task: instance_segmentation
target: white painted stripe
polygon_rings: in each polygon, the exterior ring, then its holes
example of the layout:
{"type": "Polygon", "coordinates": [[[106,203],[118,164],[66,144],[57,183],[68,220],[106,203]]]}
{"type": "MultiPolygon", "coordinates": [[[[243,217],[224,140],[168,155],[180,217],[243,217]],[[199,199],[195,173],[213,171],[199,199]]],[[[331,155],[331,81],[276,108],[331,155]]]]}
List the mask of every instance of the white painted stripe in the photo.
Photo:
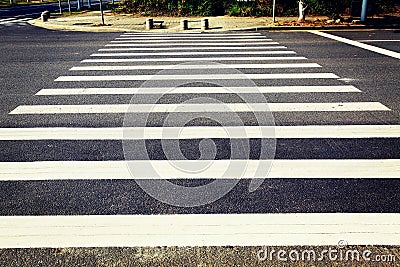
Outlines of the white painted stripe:
{"type": "Polygon", "coordinates": [[[136,47],[112,48],[100,49],[97,51],[171,51],[192,50],[252,50],[273,49],[284,49],[287,47],[283,46],[261,46],[249,47],[251,46],[246,47],[240,46],[226,47],[222,46],[218,47],[199,47],[195,46],[185,47],[177,47],[172,47],[136,47]]]}
{"type": "Polygon", "coordinates": [[[136,33],[126,32],[121,35],[122,36],[135,36],[142,37],[140,36],[153,37],[168,37],[173,36],[171,37],[187,36],[191,37],[192,36],[206,36],[210,37],[214,36],[228,36],[232,37],[241,36],[261,36],[261,33],[235,33],[237,34],[231,33],[227,33],[229,34],[223,33],[202,33],[198,32],[178,33],[136,33]]]}
{"type": "Polygon", "coordinates": [[[363,178],[368,179],[391,178],[400,179],[400,159],[315,159],[277,160],[162,160],[112,161],[49,161],[27,162],[0,162],[0,181],[20,180],[58,180],[81,179],[133,179],[128,164],[138,171],[134,176],[138,179],[155,179],[153,175],[158,175],[158,179],[250,179],[254,178],[303,179],[326,179],[363,178]],[[189,172],[175,167],[181,164],[189,164],[195,168],[209,166],[203,172],[189,172]],[[258,167],[264,164],[272,164],[269,174],[259,174],[258,167]],[[232,176],[233,171],[225,172],[229,166],[232,171],[236,168],[239,175],[232,176]],[[157,174],[147,171],[150,166],[157,174]]]}
{"type": "Polygon", "coordinates": [[[35,12],[37,13],[31,13],[25,14],[17,15],[14,17],[18,17],[33,16],[40,15],[40,12],[35,12]]]}
{"type": "Polygon", "coordinates": [[[4,22],[12,20],[15,20],[17,18],[15,17],[12,17],[8,18],[0,19],[0,22],[4,22]]]}
{"type": "Polygon", "coordinates": [[[280,43],[276,42],[238,42],[226,43],[222,42],[216,43],[209,44],[211,43],[176,43],[172,44],[166,43],[155,43],[149,44],[137,43],[133,44],[128,42],[122,42],[112,41],[111,40],[112,44],[107,44],[106,47],[119,47],[123,46],[144,47],[161,47],[166,46],[171,47],[194,46],[205,46],[209,47],[210,45],[215,46],[234,46],[232,47],[240,46],[246,48],[247,46],[254,45],[263,45],[259,47],[261,47],[265,45],[277,45],[280,43]]]}
{"type": "Polygon", "coordinates": [[[23,15],[19,15],[12,17],[8,18],[0,19],[0,23],[3,22],[18,21],[20,21],[22,19],[31,20],[33,18],[27,17],[25,16],[29,16],[33,14],[25,14],[23,15]],[[20,17],[21,19],[19,19],[20,17]],[[21,18],[22,17],[24,18],[21,18]]]}
{"type": "Polygon", "coordinates": [[[122,65],[114,66],[83,66],[73,67],[69,70],[74,71],[98,71],[131,70],[154,70],[177,69],[181,70],[184,69],[229,69],[233,68],[242,69],[261,69],[300,68],[317,68],[322,67],[316,63],[282,63],[280,64],[231,64],[227,65],[221,64],[207,64],[189,65],[185,64],[179,65],[139,65],[135,66],[131,65],[120,66],[122,65]]]}
{"type": "Polygon", "coordinates": [[[304,60],[308,58],[302,57],[292,57],[286,56],[288,57],[212,57],[190,58],[126,58],[121,59],[116,58],[114,59],[102,58],[81,60],[82,63],[90,63],[94,62],[99,63],[110,63],[133,62],[182,62],[201,61],[205,61],[203,62],[210,61],[261,61],[284,60],[304,60]]]}
{"type": "MultiPolygon", "coordinates": [[[[114,42],[119,42],[140,43],[169,43],[171,44],[178,43],[182,42],[195,44],[197,42],[207,42],[210,44],[218,42],[217,38],[215,38],[208,40],[204,40],[204,38],[200,38],[197,40],[191,39],[187,40],[179,39],[170,40],[154,39],[145,38],[141,39],[135,38],[116,38],[117,41],[111,41],[114,42]]],[[[241,39],[237,39],[233,38],[229,39],[221,39],[221,41],[226,42],[238,42],[236,41],[245,42],[259,42],[272,41],[272,39],[260,38],[255,38],[251,37],[253,38],[241,39]]]]}
{"type": "Polygon", "coordinates": [[[20,19],[13,22],[24,22],[34,19],[32,18],[22,18],[24,19],[20,19]]]}
{"type": "Polygon", "coordinates": [[[384,55],[392,57],[398,59],[400,59],[400,53],[381,48],[366,44],[362,43],[356,41],[341,37],[330,34],[324,32],[314,31],[310,31],[311,33],[338,41],[364,49],[374,52],[384,55]]]}
{"type": "Polygon", "coordinates": [[[87,113],[85,114],[102,113],[165,113],[176,112],[176,113],[199,112],[203,113],[212,112],[265,112],[267,107],[272,112],[302,112],[319,111],[323,112],[364,111],[389,111],[390,109],[378,102],[344,102],[340,103],[253,103],[239,103],[213,104],[137,104],[133,105],[125,104],[97,104],[89,105],[20,105],[8,114],[76,114],[87,113]]]}
{"type": "Polygon", "coordinates": [[[266,55],[289,54],[297,54],[293,51],[202,51],[200,52],[196,51],[190,52],[169,52],[147,53],[97,53],[90,55],[93,57],[113,57],[136,56],[175,56],[208,55],[266,55]]]}
{"type": "Polygon", "coordinates": [[[359,42],[400,42],[400,40],[356,40],[359,42]]]}
{"type": "Polygon", "coordinates": [[[133,140],[156,139],[192,139],[215,138],[318,138],[400,138],[400,125],[310,125],[308,126],[228,126],[224,127],[206,126],[176,127],[126,127],[104,128],[78,128],[70,127],[48,128],[0,128],[0,140],[4,141],[19,140],[133,140]]]}
{"type": "Polygon", "coordinates": [[[221,39],[225,40],[226,39],[233,40],[248,39],[250,38],[255,39],[270,40],[272,39],[267,39],[266,37],[261,35],[253,36],[228,36],[230,35],[222,36],[209,36],[205,35],[201,36],[155,36],[152,38],[153,36],[144,36],[146,37],[138,36],[129,36],[123,35],[123,37],[117,37],[116,40],[147,40],[145,41],[152,40],[174,40],[178,39],[180,40],[184,39],[188,39],[196,41],[198,39],[204,40],[205,39],[209,39],[216,40],[221,39]]]}
{"type": "MultiPolygon", "coordinates": [[[[141,43],[139,44],[148,43],[152,45],[154,44],[152,43],[167,43],[170,45],[185,43],[190,43],[191,45],[196,44],[197,46],[197,42],[201,42],[204,43],[205,41],[201,39],[199,40],[150,40],[146,41],[142,40],[120,40],[122,39],[115,41],[111,41],[111,43],[141,43]]],[[[236,40],[220,40],[226,43],[234,44],[239,45],[239,42],[247,42],[260,44],[265,42],[268,41],[268,42],[273,40],[271,39],[240,39],[236,40]]],[[[220,43],[217,40],[213,39],[207,42],[208,45],[212,45],[216,43],[220,43]]]]}
{"type": "Polygon", "coordinates": [[[117,95],[122,94],[195,94],[202,93],[211,94],[216,93],[220,94],[241,93],[241,94],[254,92],[265,93],[308,93],[313,92],[324,93],[322,92],[331,93],[342,92],[340,93],[362,92],[354,86],[348,85],[343,86],[283,86],[261,87],[263,86],[255,87],[178,87],[174,88],[170,87],[160,88],[89,88],[67,88],[45,89],[40,90],[36,95],[86,95],[97,94],[104,95],[113,94],[117,95]]]}
{"type": "MultiPolygon", "coordinates": [[[[198,246],[330,246],[336,250],[339,240],[345,240],[350,246],[361,245],[389,245],[396,246],[400,245],[400,214],[390,213],[291,213],[287,214],[184,214],[154,215],[79,215],[67,216],[63,215],[51,216],[2,216],[0,223],[0,248],[95,247],[117,247],[198,246]]],[[[299,254],[304,250],[299,249],[299,254]]]]}
{"type": "Polygon", "coordinates": [[[90,81],[127,81],[134,80],[138,81],[157,80],[224,80],[228,79],[229,80],[257,79],[335,79],[339,77],[332,73],[281,73],[277,74],[207,74],[185,75],[115,75],[71,76],[60,76],[54,81],[61,82],[90,81]]]}
{"type": "Polygon", "coordinates": [[[19,22],[23,22],[33,19],[31,18],[23,18],[21,19],[17,19],[1,22],[0,21],[0,25],[4,24],[15,23],[19,22]]]}

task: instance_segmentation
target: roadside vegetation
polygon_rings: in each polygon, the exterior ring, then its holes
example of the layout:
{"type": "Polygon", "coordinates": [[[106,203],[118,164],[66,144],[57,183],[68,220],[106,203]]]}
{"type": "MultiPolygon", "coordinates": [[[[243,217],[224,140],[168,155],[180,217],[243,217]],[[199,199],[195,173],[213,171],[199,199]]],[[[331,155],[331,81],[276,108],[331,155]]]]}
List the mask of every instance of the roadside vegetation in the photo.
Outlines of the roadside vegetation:
{"type": "MultiPolygon", "coordinates": [[[[214,16],[219,15],[242,16],[272,16],[272,4],[273,0],[249,0],[245,1],[241,0],[122,0],[121,5],[115,10],[118,12],[135,14],[139,14],[145,16],[157,16],[161,15],[178,16],[214,16]]],[[[345,14],[350,14],[350,10],[353,2],[358,2],[355,0],[303,0],[307,6],[307,14],[320,15],[328,16],[333,18],[345,14]]],[[[294,16],[298,14],[298,0],[276,0],[276,16],[294,16]]],[[[375,14],[391,12],[395,12],[395,7],[399,0],[369,0],[370,10],[375,14]]],[[[361,3],[362,0],[357,1],[361,3]]]]}

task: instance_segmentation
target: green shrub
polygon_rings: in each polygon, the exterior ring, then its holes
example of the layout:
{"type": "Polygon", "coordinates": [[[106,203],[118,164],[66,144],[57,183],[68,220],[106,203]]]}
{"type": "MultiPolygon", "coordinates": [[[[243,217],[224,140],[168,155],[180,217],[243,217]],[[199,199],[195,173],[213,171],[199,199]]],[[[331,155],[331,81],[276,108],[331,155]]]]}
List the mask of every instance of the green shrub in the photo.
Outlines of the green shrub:
{"type": "MultiPolygon", "coordinates": [[[[206,16],[224,15],[228,14],[232,16],[272,16],[272,4],[273,0],[249,0],[245,1],[227,0],[123,0],[119,9],[126,13],[143,14],[166,15],[176,15],[187,16],[191,15],[206,16]]],[[[336,17],[342,14],[350,8],[352,0],[303,0],[308,7],[306,11],[307,14],[324,15],[332,17],[336,17]]],[[[298,16],[298,0],[276,0],[276,7],[275,14],[278,16],[298,16]]],[[[379,10],[386,12],[393,9],[397,0],[380,0],[379,10]]],[[[379,0],[369,0],[369,3],[374,2],[379,0]]]]}
{"type": "Polygon", "coordinates": [[[332,18],[335,18],[342,14],[349,8],[351,4],[351,0],[308,0],[307,2],[309,10],[308,11],[309,14],[313,14],[324,15],[328,16],[332,18]]]}
{"type": "Polygon", "coordinates": [[[229,2],[221,0],[170,0],[172,1],[164,0],[124,0],[121,4],[121,8],[122,12],[140,14],[148,13],[168,15],[201,15],[205,16],[218,15],[222,15],[226,14],[226,7],[228,6],[229,2]]]}
{"type": "Polygon", "coordinates": [[[377,12],[380,13],[390,13],[395,12],[399,9],[396,8],[396,4],[400,5],[400,1],[396,0],[380,0],[377,6],[377,12]]]}
{"type": "Polygon", "coordinates": [[[235,6],[234,4],[229,11],[228,15],[231,16],[241,16],[242,14],[242,9],[236,2],[235,6]]]}

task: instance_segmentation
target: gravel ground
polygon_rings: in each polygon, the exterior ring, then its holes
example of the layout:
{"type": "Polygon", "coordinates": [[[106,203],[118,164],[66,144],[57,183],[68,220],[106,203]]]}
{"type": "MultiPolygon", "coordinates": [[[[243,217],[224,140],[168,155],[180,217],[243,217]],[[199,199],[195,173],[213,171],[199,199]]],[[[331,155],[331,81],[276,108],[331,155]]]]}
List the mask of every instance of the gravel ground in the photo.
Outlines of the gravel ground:
{"type": "Polygon", "coordinates": [[[324,259],[318,260],[323,249],[330,249],[319,247],[274,247],[268,248],[268,256],[274,248],[273,259],[260,260],[257,255],[263,247],[156,247],[150,248],[146,247],[126,248],[82,248],[38,249],[8,249],[0,250],[0,266],[108,266],[182,266],[196,266],[200,267],[223,266],[301,266],[314,266],[318,267],[335,266],[400,266],[400,247],[381,247],[349,246],[343,249],[333,248],[344,253],[341,261],[339,252],[336,260],[330,261],[326,253],[324,259]],[[316,260],[307,260],[307,253],[304,260],[294,261],[289,259],[288,256],[291,251],[297,251],[301,259],[303,251],[316,251],[316,260]],[[385,261],[378,262],[366,261],[362,258],[362,253],[368,250],[372,252],[369,258],[373,259],[376,255],[380,255],[385,261]],[[360,255],[360,260],[354,259],[349,255],[346,261],[346,251],[359,251],[360,255]],[[287,261],[278,260],[278,250],[286,251],[286,255],[287,261]],[[395,258],[388,258],[392,254],[395,258]]]}

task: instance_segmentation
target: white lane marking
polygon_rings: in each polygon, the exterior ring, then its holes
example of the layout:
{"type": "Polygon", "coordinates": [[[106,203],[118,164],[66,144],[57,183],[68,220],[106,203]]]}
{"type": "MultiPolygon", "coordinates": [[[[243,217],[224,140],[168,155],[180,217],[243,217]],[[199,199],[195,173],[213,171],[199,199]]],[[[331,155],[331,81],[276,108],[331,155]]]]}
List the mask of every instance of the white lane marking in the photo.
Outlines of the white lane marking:
{"type": "Polygon", "coordinates": [[[232,80],[255,79],[335,79],[339,77],[332,73],[280,73],[276,74],[207,74],[185,75],[115,75],[71,76],[60,76],[54,81],[61,82],[86,81],[129,81],[166,80],[225,80],[227,79],[232,80]]]}
{"type": "Polygon", "coordinates": [[[29,17],[29,18],[25,16],[30,16],[40,14],[38,13],[32,13],[30,14],[19,15],[12,17],[8,18],[0,19],[0,22],[6,22],[12,20],[19,20],[19,18],[24,17],[21,19],[33,19],[29,17]]]}
{"type": "Polygon", "coordinates": [[[105,45],[107,47],[121,47],[125,46],[138,47],[161,47],[166,46],[171,47],[194,46],[205,46],[209,47],[210,45],[215,46],[234,46],[232,47],[240,46],[245,48],[250,45],[262,45],[261,48],[265,45],[279,45],[279,43],[277,42],[248,42],[226,43],[222,42],[216,43],[209,44],[211,43],[176,43],[172,44],[166,43],[157,43],[147,44],[139,43],[135,44],[124,42],[110,41],[113,43],[105,45]]]}
{"type": "Polygon", "coordinates": [[[348,85],[344,85],[342,86],[275,86],[267,87],[269,86],[249,87],[180,87],[172,88],[174,87],[156,88],[108,88],[72,88],[42,89],[35,95],[86,95],[97,94],[104,95],[113,94],[117,95],[122,94],[194,94],[203,93],[212,94],[247,93],[257,92],[260,93],[309,93],[311,92],[326,93],[347,92],[345,93],[358,92],[362,92],[354,86],[348,85]]]}
{"type": "Polygon", "coordinates": [[[297,54],[293,51],[200,51],[202,52],[194,51],[191,52],[164,52],[152,53],[148,53],[142,52],[144,53],[97,53],[90,55],[93,57],[114,57],[135,56],[179,56],[202,55],[266,55],[289,54],[297,54]]]}
{"type": "Polygon", "coordinates": [[[400,40],[357,40],[355,41],[362,42],[400,42],[400,40]]]}
{"type": "MultiPolygon", "coordinates": [[[[201,37],[197,39],[199,40],[191,39],[187,40],[179,39],[175,39],[171,40],[167,39],[162,39],[156,38],[158,39],[140,38],[116,38],[117,41],[111,41],[114,42],[121,42],[140,43],[169,43],[171,44],[183,42],[187,43],[189,42],[194,44],[197,42],[207,42],[210,44],[217,42],[219,42],[218,38],[214,38],[209,40],[203,40],[206,38],[201,37]]],[[[259,42],[272,41],[272,39],[261,38],[255,37],[243,39],[241,38],[234,38],[226,39],[222,38],[220,41],[227,42],[235,42],[239,41],[244,42],[259,42]]]]}
{"type": "Polygon", "coordinates": [[[15,20],[17,18],[15,17],[12,17],[8,18],[0,19],[0,22],[4,22],[12,20],[15,20]]]}
{"type": "Polygon", "coordinates": [[[141,37],[141,36],[150,37],[171,37],[187,36],[191,37],[192,36],[220,36],[231,36],[229,37],[236,36],[261,36],[261,33],[238,33],[234,34],[228,33],[230,34],[222,33],[210,33],[212,34],[195,32],[181,33],[136,33],[126,32],[121,35],[122,36],[132,36],[132,37],[136,36],[141,37]]]}
{"type": "Polygon", "coordinates": [[[154,215],[99,215],[15,216],[2,216],[0,223],[0,248],[97,247],[110,247],[203,246],[330,246],[336,248],[339,240],[346,240],[350,246],[361,245],[389,245],[396,246],[400,245],[400,214],[388,213],[291,213],[287,214],[184,214],[154,215]]]}
{"type": "Polygon", "coordinates": [[[170,51],[191,50],[252,50],[273,49],[284,49],[288,47],[283,46],[270,46],[264,47],[266,46],[245,47],[241,46],[235,47],[226,47],[222,46],[218,47],[200,47],[192,46],[190,47],[139,47],[135,47],[113,48],[99,49],[98,51],[102,52],[105,51],[170,51]]]}
{"type": "Polygon", "coordinates": [[[94,63],[92,62],[101,63],[109,63],[132,62],[180,62],[203,61],[257,61],[261,61],[284,60],[305,60],[308,58],[302,57],[291,57],[288,56],[284,57],[212,57],[190,58],[121,58],[116,58],[114,59],[104,58],[88,59],[80,61],[83,63],[94,63]]]}
{"type": "MultiPolygon", "coordinates": [[[[204,43],[205,41],[206,40],[199,39],[201,40],[146,40],[148,41],[142,40],[120,40],[122,39],[115,41],[111,41],[111,43],[138,43],[140,44],[147,43],[152,45],[154,43],[167,43],[170,45],[172,45],[184,43],[190,43],[191,45],[196,44],[197,46],[196,42],[200,42],[204,43]]],[[[241,42],[247,42],[260,44],[265,42],[268,41],[268,42],[273,40],[271,39],[239,39],[235,40],[220,40],[226,43],[234,44],[238,45],[240,41],[241,42]]],[[[215,43],[219,43],[217,40],[213,39],[209,40],[211,41],[206,41],[207,43],[209,45],[213,45],[215,43]]]]}
{"type": "Polygon", "coordinates": [[[310,32],[317,35],[331,39],[351,45],[364,49],[384,55],[392,57],[398,59],[400,59],[400,53],[381,48],[366,44],[362,43],[356,41],[341,37],[330,34],[324,32],[316,31],[308,31],[310,32]]]}
{"type": "Polygon", "coordinates": [[[266,112],[267,109],[272,112],[315,112],[319,111],[323,112],[364,111],[390,111],[390,109],[378,102],[344,102],[340,103],[252,103],[238,103],[212,104],[148,104],[137,104],[133,105],[127,104],[104,104],[82,105],[20,105],[8,114],[79,114],[83,113],[87,114],[116,113],[168,113],[172,112],[177,113],[199,112],[203,113],[212,112],[266,112]]]}
{"type": "Polygon", "coordinates": [[[132,140],[155,139],[192,139],[215,138],[321,138],[400,138],[400,125],[311,125],[309,126],[228,126],[224,127],[206,126],[178,127],[132,127],[90,128],[58,127],[60,128],[0,128],[0,140],[96,140],[132,140]]]}
{"type": "Polygon", "coordinates": [[[73,67],[69,70],[74,71],[92,71],[127,70],[153,70],[176,69],[229,69],[233,68],[242,69],[247,69],[251,68],[257,69],[257,68],[261,69],[296,68],[317,68],[322,67],[316,63],[281,63],[279,64],[232,64],[226,65],[222,64],[218,65],[212,64],[190,65],[139,65],[135,66],[131,65],[123,66],[83,66],[73,67]]]}
{"type": "Polygon", "coordinates": [[[29,17],[29,18],[25,16],[28,16],[37,15],[36,13],[32,13],[30,14],[19,15],[12,17],[8,18],[0,19],[0,23],[3,22],[9,22],[11,20],[19,20],[22,16],[23,18],[21,19],[33,19],[29,17]]]}
{"type": "Polygon", "coordinates": [[[144,36],[146,37],[138,36],[130,36],[122,35],[122,37],[118,37],[114,39],[119,40],[168,40],[185,39],[195,40],[200,39],[204,40],[205,39],[209,39],[216,40],[221,39],[226,40],[224,39],[234,40],[247,39],[251,38],[255,39],[272,40],[270,39],[265,38],[267,37],[261,35],[253,36],[228,36],[230,35],[224,36],[205,36],[207,35],[199,36],[155,36],[152,38],[153,36],[144,36]]]}
{"type": "Polygon", "coordinates": [[[40,15],[40,12],[35,12],[37,13],[32,13],[17,15],[15,15],[14,18],[17,18],[29,16],[33,16],[40,15]]]}
{"type": "Polygon", "coordinates": [[[400,159],[295,159],[280,160],[275,159],[271,160],[147,160],[125,161],[49,161],[27,162],[0,162],[0,181],[22,180],[36,180],[103,179],[227,179],[275,178],[280,179],[335,179],[356,178],[375,179],[400,178],[400,159]],[[210,167],[199,173],[186,171],[175,167],[181,164],[190,164],[194,169],[205,165],[210,167]],[[269,174],[259,174],[258,167],[264,164],[272,164],[269,174]],[[133,166],[139,171],[134,178],[130,171],[128,165],[133,166]],[[227,167],[231,170],[237,169],[237,175],[233,176],[231,171],[226,173],[227,167]],[[149,169],[149,163],[155,173],[143,171],[149,169]]]}
{"type": "Polygon", "coordinates": [[[18,19],[12,20],[1,22],[0,21],[0,25],[3,24],[9,24],[19,22],[23,22],[33,19],[31,18],[25,18],[21,19],[18,19]]]}

